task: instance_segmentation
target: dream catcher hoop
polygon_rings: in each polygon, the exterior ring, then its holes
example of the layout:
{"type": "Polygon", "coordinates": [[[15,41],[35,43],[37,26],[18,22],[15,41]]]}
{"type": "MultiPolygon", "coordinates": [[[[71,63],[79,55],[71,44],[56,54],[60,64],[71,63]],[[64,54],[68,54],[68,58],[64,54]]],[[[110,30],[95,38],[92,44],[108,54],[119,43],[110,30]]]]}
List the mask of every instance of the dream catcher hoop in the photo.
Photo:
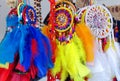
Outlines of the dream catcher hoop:
{"type": "Polygon", "coordinates": [[[68,8],[73,12],[71,13],[76,13],[76,8],[75,7],[71,2],[67,1],[63,1],[61,2],[62,1],[57,2],[56,7],[56,8],[63,7],[68,8]]]}
{"type": "Polygon", "coordinates": [[[112,29],[113,25],[113,20],[111,14],[107,8],[101,5],[93,5],[91,6],[90,6],[86,13],[85,20],[86,23],[90,28],[95,36],[99,38],[103,38],[107,37],[110,33],[112,29]]]}
{"type": "Polygon", "coordinates": [[[26,5],[26,6],[23,11],[22,14],[23,12],[23,18],[25,23],[32,24],[36,24],[37,16],[36,18],[36,13],[33,7],[26,5]]]}
{"type": "Polygon", "coordinates": [[[77,22],[81,22],[82,20],[82,18],[85,13],[89,7],[90,6],[86,6],[86,7],[81,8],[80,7],[76,13],[76,20],[77,22]]]}
{"type": "Polygon", "coordinates": [[[61,32],[63,32],[69,30],[72,26],[74,18],[72,12],[68,9],[64,7],[62,7],[57,9],[56,8],[55,15],[55,22],[56,20],[55,25],[55,30],[61,32]]]}
{"type": "Polygon", "coordinates": [[[25,23],[30,24],[36,24],[36,19],[37,19],[35,10],[34,9],[34,8],[28,5],[27,5],[23,2],[22,2],[18,5],[17,10],[19,18],[19,22],[20,21],[23,19],[24,24],[27,24],[25,23]]]}
{"type": "Polygon", "coordinates": [[[55,30],[59,32],[64,32],[70,29],[72,26],[74,19],[74,14],[76,11],[76,9],[74,5],[70,2],[66,1],[61,1],[63,2],[58,2],[55,7],[56,7],[55,14],[55,30]]]}

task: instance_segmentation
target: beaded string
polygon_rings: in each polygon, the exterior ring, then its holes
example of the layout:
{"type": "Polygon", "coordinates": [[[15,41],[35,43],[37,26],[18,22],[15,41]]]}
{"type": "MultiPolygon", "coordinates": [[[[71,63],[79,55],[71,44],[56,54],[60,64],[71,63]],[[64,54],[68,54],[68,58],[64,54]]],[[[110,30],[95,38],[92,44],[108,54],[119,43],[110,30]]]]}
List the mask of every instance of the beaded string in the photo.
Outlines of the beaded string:
{"type": "Polygon", "coordinates": [[[34,0],[34,9],[36,10],[37,22],[38,27],[42,27],[42,19],[41,6],[41,1],[43,0],[34,0]]]}
{"type": "MultiPolygon", "coordinates": [[[[55,0],[49,0],[50,6],[50,11],[49,20],[50,34],[49,39],[50,37],[50,42],[52,46],[52,51],[54,55],[55,52],[55,47],[56,49],[55,44],[55,38],[56,40],[55,33],[55,0]]],[[[49,69],[47,76],[47,81],[56,81],[56,77],[52,76],[52,74],[50,70],[49,69]]],[[[54,58],[55,58],[53,54],[52,59],[54,63],[54,58]]]]}

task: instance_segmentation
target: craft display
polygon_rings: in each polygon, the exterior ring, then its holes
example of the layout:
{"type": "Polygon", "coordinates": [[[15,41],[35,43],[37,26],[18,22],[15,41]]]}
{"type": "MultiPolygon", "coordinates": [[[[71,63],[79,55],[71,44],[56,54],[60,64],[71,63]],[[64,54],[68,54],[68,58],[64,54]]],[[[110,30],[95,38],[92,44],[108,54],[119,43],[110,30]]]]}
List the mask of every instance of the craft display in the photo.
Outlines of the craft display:
{"type": "Polygon", "coordinates": [[[0,81],[37,81],[41,79],[47,75],[47,81],[115,81],[120,81],[120,60],[119,62],[120,56],[120,44],[118,43],[119,39],[119,26],[118,19],[120,17],[115,17],[115,14],[119,15],[119,10],[120,10],[119,6],[113,6],[106,8],[105,5],[93,4],[95,0],[78,0],[74,1],[70,0],[48,0],[50,5],[50,11],[46,17],[44,21],[44,26],[42,20],[42,15],[41,8],[42,10],[41,1],[43,0],[34,0],[34,9],[30,4],[30,0],[8,0],[8,5],[10,5],[11,9],[6,18],[6,33],[3,39],[0,43],[0,81]]]}

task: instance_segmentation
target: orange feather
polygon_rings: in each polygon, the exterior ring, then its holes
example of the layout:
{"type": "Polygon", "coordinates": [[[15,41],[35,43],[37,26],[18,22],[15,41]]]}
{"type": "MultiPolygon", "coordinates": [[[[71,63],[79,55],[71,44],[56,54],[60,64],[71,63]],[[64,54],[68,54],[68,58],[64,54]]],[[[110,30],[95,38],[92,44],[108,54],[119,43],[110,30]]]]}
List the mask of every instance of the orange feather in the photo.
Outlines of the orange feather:
{"type": "Polygon", "coordinates": [[[93,63],[94,61],[94,37],[91,32],[89,28],[83,23],[82,24],[80,23],[81,24],[76,24],[76,29],[75,29],[78,36],[82,41],[84,46],[84,48],[86,52],[86,59],[88,63],[93,63]]]}

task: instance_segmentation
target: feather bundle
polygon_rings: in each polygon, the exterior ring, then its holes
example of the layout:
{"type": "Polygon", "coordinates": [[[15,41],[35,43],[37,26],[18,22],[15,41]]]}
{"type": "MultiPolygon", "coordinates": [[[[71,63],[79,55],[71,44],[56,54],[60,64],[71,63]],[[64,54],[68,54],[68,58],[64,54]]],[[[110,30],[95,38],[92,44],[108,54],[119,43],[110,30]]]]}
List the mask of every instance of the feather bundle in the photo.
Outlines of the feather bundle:
{"type": "Polygon", "coordinates": [[[53,67],[53,62],[52,64],[51,56],[52,54],[50,48],[51,50],[50,45],[50,43],[47,37],[42,34],[38,28],[33,27],[29,27],[30,29],[30,31],[33,37],[34,41],[35,44],[37,48],[33,50],[36,50],[36,53],[35,51],[33,52],[37,54],[33,54],[34,56],[33,55],[34,62],[36,66],[37,68],[38,66],[38,69],[39,73],[38,71],[39,76],[45,76],[47,72],[48,69],[53,67]],[[36,40],[36,44],[35,42],[36,40]]]}
{"type": "Polygon", "coordinates": [[[85,51],[82,44],[81,40],[76,36],[76,33],[74,37],[73,35],[73,39],[70,41],[71,42],[65,45],[59,44],[57,47],[56,51],[57,51],[55,55],[56,55],[55,63],[54,64],[54,69],[53,67],[52,72],[54,76],[61,71],[61,81],[65,81],[67,78],[69,74],[71,76],[69,77],[75,81],[84,81],[84,79],[88,74],[89,76],[90,71],[89,70],[86,66],[86,58],[85,51]]]}
{"type": "Polygon", "coordinates": [[[107,56],[108,61],[111,66],[111,68],[113,72],[113,73],[116,77],[118,81],[120,80],[120,71],[119,64],[119,60],[116,50],[115,52],[114,42],[113,44],[112,40],[109,40],[106,45],[106,49],[105,52],[107,56]]]}

